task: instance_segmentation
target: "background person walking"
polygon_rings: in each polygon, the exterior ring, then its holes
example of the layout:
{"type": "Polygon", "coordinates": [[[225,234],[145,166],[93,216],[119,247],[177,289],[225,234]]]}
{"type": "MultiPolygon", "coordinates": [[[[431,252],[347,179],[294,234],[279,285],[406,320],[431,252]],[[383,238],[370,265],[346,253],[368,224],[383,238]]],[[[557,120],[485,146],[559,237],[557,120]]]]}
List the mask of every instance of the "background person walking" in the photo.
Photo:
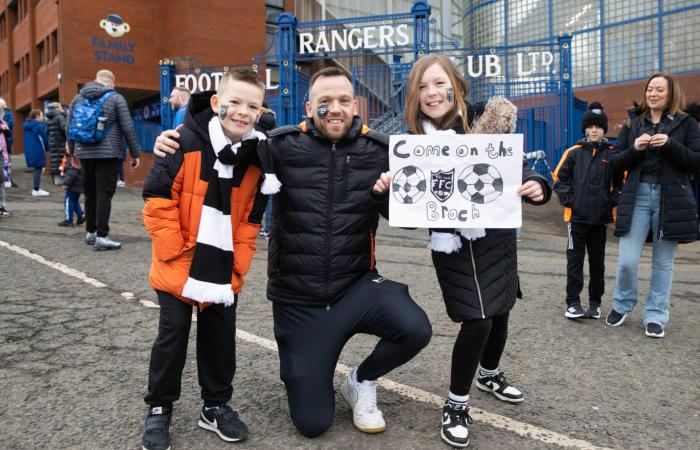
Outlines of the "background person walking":
{"type": "Polygon", "coordinates": [[[44,116],[42,111],[38,109],[34,109],[30,113],[27,120],[23,123],[24,137],[24,143],[25,159],[27,167],[33,169],[33,185],[32,196],[49,196],[49,192],[41,189],[41,176],[46,164],[45,154],[48,149],[48,138],[46,125],[44,122],[44,116]]]}
{"type": "Polygon", "coordinates": [[[114,90],[115,78],[112,72],[107,70],[99,70],[96,75],[95,81],[87,83],[71,103],[68,129],[70,153],[79,159],[84,176],[86,233],[85,242],[89,245],[93,245],[96,250],[115,250],[121,248],[121,243],[112,240],[108,237],[112,198],[115,192],[118,178],[119,167],[122,163],[122,140],[126,138],[131,153],[133,169],[140,164],[139,156],[141,151],[126,100],[114,90]],[[81,129],[72,119],[77,116],[88,117],[87,111],[97,116],[97,123],[88,129],[81,129]],[[85,108],[85,114],[80,113],[85,108]]]}

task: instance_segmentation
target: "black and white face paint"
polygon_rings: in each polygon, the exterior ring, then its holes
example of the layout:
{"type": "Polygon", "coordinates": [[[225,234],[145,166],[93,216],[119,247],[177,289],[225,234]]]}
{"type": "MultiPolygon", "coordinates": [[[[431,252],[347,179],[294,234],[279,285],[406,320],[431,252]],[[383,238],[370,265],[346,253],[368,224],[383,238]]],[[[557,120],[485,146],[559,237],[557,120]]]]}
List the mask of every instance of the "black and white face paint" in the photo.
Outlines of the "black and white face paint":
{"type": "Polygon", "coordinates": [[[452,87],[448,87],[447,89],[446,96],[447,101],[451,103],[453,102],[454,98],[453,88],[452,87]]]}
{"type": "Polygon", "coordinates": [[[324,103],[325,104],[320,104],[317,108],[317,114],[320,119],[324,119],[327,115],[329,111],[328,105],[324,103]]]}
{"type": "Polygon", "coordinates": [[[225,104],[220,106],[219,117],[221,121],[227,120],[226,119],[228,115],[229,105],[225,104]]]}

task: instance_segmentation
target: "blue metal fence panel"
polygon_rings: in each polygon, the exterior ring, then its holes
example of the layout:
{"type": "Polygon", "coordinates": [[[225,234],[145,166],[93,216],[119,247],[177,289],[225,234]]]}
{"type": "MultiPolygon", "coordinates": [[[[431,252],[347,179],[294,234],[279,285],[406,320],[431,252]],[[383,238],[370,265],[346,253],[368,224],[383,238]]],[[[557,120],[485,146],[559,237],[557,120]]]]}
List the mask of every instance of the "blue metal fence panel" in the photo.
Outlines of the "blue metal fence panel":
{"type": "Polygon", "coordinates": [[[150,121],[136,119],[138,120],[134,120],[134,126],[136,131],[137,139],[141,148],[146,152],[150,152],[154,149],[155,140],[164,128],[158,123],[150,121]]]}

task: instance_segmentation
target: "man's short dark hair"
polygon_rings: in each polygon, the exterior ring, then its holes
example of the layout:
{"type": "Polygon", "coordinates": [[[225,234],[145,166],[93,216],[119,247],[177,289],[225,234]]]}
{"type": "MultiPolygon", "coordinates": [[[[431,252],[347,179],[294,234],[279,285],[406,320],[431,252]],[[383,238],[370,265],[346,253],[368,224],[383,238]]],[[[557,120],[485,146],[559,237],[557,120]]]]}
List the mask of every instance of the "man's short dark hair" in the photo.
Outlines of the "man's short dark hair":
{"type": "Polygon", "coordinates": [[[309,91],[311,88],[318,79],[325,77],[344,76],[352,85],[352,78],[350,74],[345,70],[337,66],[330,66],[322,69],[314,74],[311,78],[309,84],[309,91]]]}

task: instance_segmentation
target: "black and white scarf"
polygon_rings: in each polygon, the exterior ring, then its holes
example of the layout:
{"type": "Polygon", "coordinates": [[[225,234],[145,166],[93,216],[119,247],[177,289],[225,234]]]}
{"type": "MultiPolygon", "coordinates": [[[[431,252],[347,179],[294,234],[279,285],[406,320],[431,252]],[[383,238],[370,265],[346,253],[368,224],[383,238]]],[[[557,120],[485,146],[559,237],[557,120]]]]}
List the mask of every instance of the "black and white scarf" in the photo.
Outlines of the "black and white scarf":
{"type": "MultiPolygon", "coordinates": [[[[432,231],[428,247],[430,250],[447,253],[458,252],[462,245],[459,235],[468,240],[475,240],[484,237],[486,233],[485,228],[458,228],[451,232],[444,232],[432,231]]],[[[443,130],[437,130],[433,124],[427,120],[423,120],[421,124],[426,135],[453,135],[457,133],[454,129],[443,130]]]]}
{"type": "Polygon", "coordinates": [[[235,303],[236,299],[231,283],[233,272],[234,257],[233,250],[233,237],[231,217],[231,195],[235,157],[237,151],[242,141],[250,139],[266,139],[263,134],[252,130],[245,135],[240,142],[232,145],[230,140],[224,135],[220,119],[215,116],[209,121],[208,130],[212,147],[217,157],[212,169],[205,175],[208,185],[202,208],[194,254],[188,278],[182,290],[182,296],[200,303],[214,303],[229,306],[235,303]]]}

